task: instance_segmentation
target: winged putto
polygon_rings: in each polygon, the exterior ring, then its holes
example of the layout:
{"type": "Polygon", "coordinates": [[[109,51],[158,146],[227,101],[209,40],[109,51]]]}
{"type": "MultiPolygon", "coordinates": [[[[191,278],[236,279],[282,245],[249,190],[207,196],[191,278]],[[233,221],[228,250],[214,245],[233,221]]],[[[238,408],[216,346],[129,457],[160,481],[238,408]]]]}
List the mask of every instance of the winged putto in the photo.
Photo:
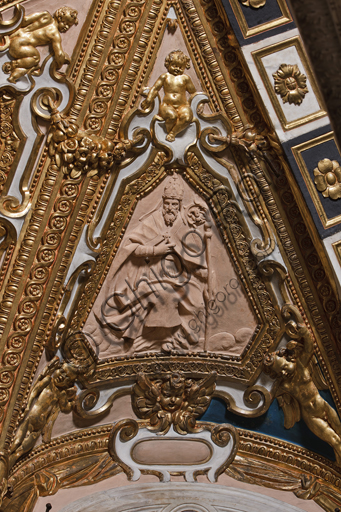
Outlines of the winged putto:
{"type": "Polygon", "coordinates": [[[297,320],[289,320],[286,325],[286,333],[295,339],[289,341],[285,347],[267,355],[264,359],[264,369],[271,377],[275,379],[274,394],[284,412],[284,425],[287,429],[292,428],[297,421],[303,419],[308,427],[314,434],[327,443],[334,449],[337,465],[341,466],[341,424],[336,412],[322,397],[319,393],[319,389],[328,389],[314,355],[314,344],[312,336],[308,329],[304,324],[302,318],[292,305],[285,305],[282,310],[282,314],[286,320],[295,315],[297,320]]]}

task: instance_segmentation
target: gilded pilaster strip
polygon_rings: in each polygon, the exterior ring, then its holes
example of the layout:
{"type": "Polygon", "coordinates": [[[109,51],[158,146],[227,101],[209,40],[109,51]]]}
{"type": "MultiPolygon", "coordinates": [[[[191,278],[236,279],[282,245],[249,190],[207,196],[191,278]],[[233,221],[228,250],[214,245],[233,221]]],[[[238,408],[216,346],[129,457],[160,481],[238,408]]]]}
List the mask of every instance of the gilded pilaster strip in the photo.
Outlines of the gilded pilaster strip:
{"type": "Polygon", "coordinates": [[[103,52],[120,6],[119,0],[115,1],[109,2],[108,7],[91,50],[89,57],[87,61],[78,87],[76,96],[69,114],[71,118],[78,119],[83,107],[83,104],[88,95],[88,92],[93,82],[97,68],[103,56],[103,52]]]}
{"type": "MultiPolygon", "coordinates": [[[[105,4],[105,0],[98,0],[95,11],[93,12],[90,10],[88,15],[92,15],[92,17],[88,32],[85,38],[82,46],[78,52],[76,51],[77,58],[76,62],[72,66],[72,62],[70,65],[70,69],[69,76],[72,82],[75,83],[79,71],[86,53],[90,44],[91,39],[94,35],[95,28],[97,23],[104,4],[105,4]]],[[[111,20],[107,20],[109,26],[111,20]]]]}
{"type": "MultiPolygon", "coordinates": [[[[150,42],[155,27],[155,23],[158,19],[163,4],[162,0],[154,0],[149,12],[135,52],[123,84],[121,87],[121,92],[116,102],[114,109],[110,113],[108,121],[104,124],[104,133],[110,138],[114,137],[121,122],[123,114],[131,97],[131,93],[138,75],[141,71],[141,65],[145,56],[146,51],[150,42]]],[[[163,22],[164,18],[160,21],[163,22]]]]}
{"type": "Polygon", "coordinates": [[[184,8],[189,24],[200,49],[202,55],[212,77],[227,115],[236,130],[243,128],[243,123],[238,112],[227,87],[219,66],[209,42],[205,31],[192,0],[182,0],[182,4],[184,8]]]}
{"type": "Polygon", "coordinates": [[[129,51],[136,35],[139,20],[143,14],[144,2],[129,1],[126,5],[116,33],[113,39],[112,46],[107,56],[106,61],[101,73],[101,78],[97,84],[95,93],[90,102],[89,109],[84,121],[85,128],[90,130],[95,133],[99,133],[101,131],[106,114],[107,115],[109,106],[113,100],[115,92],[120,82],[128,56],[129,51]]]}
{"type": "MultiPolygon", "coordinates": [[[[58,180],[58,169],[54,164],[50,165],[28,227],[26,234],[19,251],[11,276],[6,287],[3,300],[0,306],[2,330],[4,330],[6,319],[9,325],[7,315],[10,311],[15,296],[21,295],[10,330],[8,325],[4,332],[9,331],[2,356],[0,368],[0,389],[1,393],[0,410],[0,421],[3,422],[10,398],[12,389],[21,364],[25,348],[32,333],[32,329],[45,293],[50,283],[50,277],[59,250],[73,211],[75,200],[80,192],[81,180],[66,180],[62,182],[51,213],[46,224],[47,228],[44,233],[39,247],[33,259],[31,252],[39,232],[39,226],[44,223],[45,212],[47,211],[51,196],[54,198],[53,190],[58,180]],[[28,278],[23,289],[21,280],[25,278],[28,261],[31,261],[28,278]]],[[[13,414],[10,426],[14,427],[16,416],[22,396],[21,391],[16,402],[16,409],[13,414]]],[[[34,355],[28,359],[26,366],[26,372],[32,371],[36,359],[34,355]]],[[[23,391],[27,385],[27,376],[22,380],[21,387],[23,391]]],[[[11,434],[10,427],[7,434],[11,434]]]]}
{"type": "Polygon", "coordinates": [[[259,132],[262,132],[268,123],[267,119],[264,118],[264,110],[259,108],[258,99],[258,95],[252,84],[252,80],[247,76],[244,68],[242,62],[243,57],[237,47],[236,40],[228,21],[226,15],[215,0],[206,1],[200,0],[200,3],[204,11],[216,44],[222,56],[224,64],[228,72],[236,94],[239,98],[242,106],[243,111],[247,117],[250,124],[254,125],[259,132]]]}
{"type": "Polygon", "coordinates": [[[0,95],[0,135],[1,139],[0,162],[0,191],[2,191],[5,185],[9,173],[14,162],[19,148],[20,140],[15,131],[14,124],[14,111],[16,104],[16,100],[10,91],[2,91],[0,95]]]}

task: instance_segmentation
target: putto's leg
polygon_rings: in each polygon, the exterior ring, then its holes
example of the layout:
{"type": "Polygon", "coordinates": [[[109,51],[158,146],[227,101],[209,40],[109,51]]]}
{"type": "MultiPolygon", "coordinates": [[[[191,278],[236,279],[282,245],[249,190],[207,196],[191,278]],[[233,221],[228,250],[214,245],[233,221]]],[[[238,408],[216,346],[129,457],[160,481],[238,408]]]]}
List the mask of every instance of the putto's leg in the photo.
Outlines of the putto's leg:
{"type": "Polygon", "coordinates": [[[161,104],[159,112],[159,114],[163,119],[165,121],[167,134],[166,139],[166,140],[171,141],[175,140],[174,139],[174,135],[172,134],[173,128],[177,121],[178,116],[177,112],[174,108],[169,105],[165,104],[161,104]]]}
{"type": "Polygon", "coordinates": [[[178,112],[178,116],[177,121],[175,125],[172,130],[174,137],[185,129],[186,129],[188,125],[192,122],[193,118],[193,114],[192,110],[189,106],[185,106],[179,107],[178,112]]]}
{"type": "MultiPolygon", "coordinates": [[[[335,410],[327,403],[326,403],[325,407],[328,420],[331,426],[335,431],[341,439],[341,426],[339,418],[335,410]]],[[[341,445],[340,448],[341,450],[341,445]]]]}
{"type": "Polygon", "coordinates": [[[18,447],[22,444],[23,440],[24,440],[28,430],[28,421],[24,421],[20,427],[19,427],[11,447],[10,453],[12,453],[16,451],[18,447]]]}
{"type": "Polygon", "coordinates": [[[32,69],[36,68],[39,64],[40,60],[40,56],[39,51],[32,47],[28,48],[29,47],[23,47],[20,52],[15,52],[15,56],[10,52],[11,55],[17,59],[13,60],[10,64],[11,68],[11,74],[7,81],[14,83],[20,78],[26,74],[32,69]],[[25,53],[23,51],[24,49],[28,51],[25,53]],[[21,56],[23,58],[17,58],[21,56]]]}

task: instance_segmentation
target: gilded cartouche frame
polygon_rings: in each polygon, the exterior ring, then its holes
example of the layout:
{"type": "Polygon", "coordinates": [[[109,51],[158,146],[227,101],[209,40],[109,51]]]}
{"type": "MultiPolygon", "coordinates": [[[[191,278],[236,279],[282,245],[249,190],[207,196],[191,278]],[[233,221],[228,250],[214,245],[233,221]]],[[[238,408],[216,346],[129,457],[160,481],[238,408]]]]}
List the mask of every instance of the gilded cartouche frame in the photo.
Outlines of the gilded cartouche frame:
{"type": "Polygon", "coordinates": [[[321,118],[327,115],[327,113],[322,106],[323,104],[315,79],[310,70],[310,66],[299,36],[294,37],[286,40],[252,52],[252,55],[259,73],[268,93],[273,106],[280,121],[282,127],[285,132],[321,118]],[[276,53],[291,46],[295,47],[299,57],[300,61],[304,67],[304,71],[307,75],[315,96],[320,106],[320,110],[308,115],[299,118],[293,121],[287,121],[279,99],[274,90],[274,85],[270,80],[262,60],[266,56],[276,53]]]}
{"type": "Polygon", "coordinates": [[[249,27],[246,20],[241,7],[239,0],[231,0],[232,7],[236,16],[237,20],[242,32],[244,38],[248,38],[259,34],[266,31],[276,28],[292,21],[291,15],[285,0],[277,0],[277,2],[282,14],[280,17],[265,23],[263,23],[254,27],[249,27]]]}
{"type": "Polygon", "coordinates": [[[334,139],[333,131],[293,147],[292,150],[293,154],[301,172],[318,214],[324,228],[327,229],[341,222],[341,215],[337,215],[329,220],[321,202],[322,197],[317,190],[312,178],[310,175],[302,155],[303,152],[311,148],[334,139]]]}

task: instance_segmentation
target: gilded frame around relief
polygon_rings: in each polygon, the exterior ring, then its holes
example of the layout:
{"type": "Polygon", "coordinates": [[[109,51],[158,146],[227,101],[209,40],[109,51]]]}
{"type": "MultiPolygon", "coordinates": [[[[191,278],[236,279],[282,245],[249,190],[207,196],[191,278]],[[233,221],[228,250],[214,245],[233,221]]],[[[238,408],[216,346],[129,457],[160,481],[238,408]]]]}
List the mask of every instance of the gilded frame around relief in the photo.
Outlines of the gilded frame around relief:
{"type": "Polygon", "coordinates": [[[295,35],[295,37],[252,52],[253,57],[258,71],[269,95],[271,102],[280,121],[282,127],[284,131],[292,130],[293,129],[326,116],[327,114],[323,107],[323,103],[314,77],[310,70],[310,65],[299,37],[295,35]],[[320,110],[311,114],[305,116],[291,121],[287,120],[279,99],[274,89],[274,85],[270,80],[262,61],[263,57],[276,53],[291,46],[295,47],[304,69],[304,73],[307,75],[317,101],[320,106],[320,110]]]}
{"type": "Polygon", "coordinates": [[[333,131],[293,147],[292,150],[293,154],[301,172],[318,214],[324,228],[327,229],[341,222],[341,215],[328,219],[322,204],[320,195],[308,170],[302,155],[302,152],[323,143],[334,139],[333,131]]]}
{"type": "Polygon", "coordinates": [[[239,0],[231,0],[232,7],[237,19],[238,23],[240,27],[244,38],[252,37],[266,31],[276,28],[292,21],[292,18],[288,7],[285,0],[277,0],[278,5],[281,11],[282,15],[281,17],[275,19],[265,23],[263,23],[254,27],[249,27],[243,13],[239,0]]]}
{"type": "MultiPolygon", "coordinates": [[[[226,245],[233,254],[234,265],[247,293],[248,298],[254,309],[260,311],[257,316],[257,326],[252,338],[240,356],[222,355],[213,359],[209,354],[197,353],[179,354],[170,356],[156,353],[139,354],[135,356],[120,356],[99,360],[94,374],[89,382],[96,385],[120,378],[120,382],[131,381],[141,371],[150,374],[161,372],[180,371],[197,376],[216,371],[219,376],[228,380],[237,380],[251,386],[261,370],[263,357],[268,349],[275,344],[281,335],[283,327],[276,314],[276,299],[269,291],[257,290],[252,283],[253,268],[248,269],[235,246],[236,242],[229,231],[230,227],[224,217],[222,209],[223,205],[211,194],[214,189],[224,186],[224,179],[218,177],[208,169],[202,166],[198,158],[193,153],[188,156],[193,159],[188,167],[181,170],[182,177],[196,190],[200,190],[203,197],[211,207],[215,220],[222,226],[221,235],[223,239],[229,239],[226,245]],[[271,309],[272,319],[264,312],[271,309]]],[[[107,231],[106,239],[97,262],[95,271],[91,273],[85,289],[74,300],[73,306],[69,312],[65,330],[66,336],[81,332],[119,247],[138,200],[164,180],[168,173],[163,167],[165,157],[163,152],[157,152],[154,162],[145,169],[140,170],[118,195],[113,205],[114,216],[107,231]]],[[[230,222],[233,226],[240,224],[234,211],[230,222]]],[[[246,243],[247,237],[241,222],[240,226],[246,243]]]]}

